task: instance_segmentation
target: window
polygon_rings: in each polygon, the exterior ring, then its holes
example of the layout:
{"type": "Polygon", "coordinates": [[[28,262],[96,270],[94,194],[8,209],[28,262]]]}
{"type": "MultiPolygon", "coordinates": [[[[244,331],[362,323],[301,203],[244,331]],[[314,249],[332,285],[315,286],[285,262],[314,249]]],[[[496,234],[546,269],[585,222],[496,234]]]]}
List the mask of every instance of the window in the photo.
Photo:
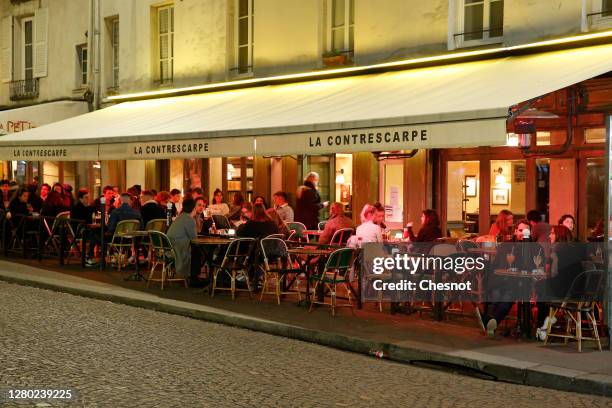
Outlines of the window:
{"type": "Polygon", "coordinates": [[[33,23],[34,21],[32,17],[28,17],[23,19],[22,20],[22,29],[23,41],[22,39],[23,47],[23,80],[29,80],[33,79],[33,23]]]}
{"type": "Polygon", "coordinates": [[[237,38],[236,54],[237,68],[238,74],[243,74],[252,72],[253,60],[253,42],[254,6],[254,0],[237,0],[236,7],[237,11],[236,16],[236,40],[237,38]]]}
{"type": "Polygon", "coordinates": [[[77,47],[78,67],[79,65],[78,72],[78,77],[77,86],[80,87],[88,85],[88,52],[87,45],[79,45],[77,47]]]}
{"type": "Polygon", "coordinates": [[[161,84],[171,83],[173,79],[173,70],[174,48],[173,44],[174,36],[174,6],[165,6],[157,8],[158,42],[158,53],[159,79],[161,84]]]}
{"type": "Polygon", "coordinates": [[[588,28],[587,24],[596,29],[601,28],[609,28],[612,18],[612,0],[591,0],[590,5],[586,3],[583,5],[587,7],[584,12],[587,18],[583,22],[583,30],[587,30],[588,28]]]}
{"type": "Polygon", "coordinates": [[[499,41],[503,35],[503,16],[504,0],[459,0],[458,17],[459,21],[458,28],[458,32],[455,36],[459,46],[468,46],[499,41]]]}
{"type": "Polygon", "coordinates": [[[329,0],[327,10],[327,51],[346,52],[353,52],[354,44],[354,0],[329,0]]]}
{"type": "Polygon", "coordinates": [[[119,19],[115,18],[111,20],[110,27],[111,53],[111,62],[112,82],[111,80],[112,87],[119,87],[119,19]]]}

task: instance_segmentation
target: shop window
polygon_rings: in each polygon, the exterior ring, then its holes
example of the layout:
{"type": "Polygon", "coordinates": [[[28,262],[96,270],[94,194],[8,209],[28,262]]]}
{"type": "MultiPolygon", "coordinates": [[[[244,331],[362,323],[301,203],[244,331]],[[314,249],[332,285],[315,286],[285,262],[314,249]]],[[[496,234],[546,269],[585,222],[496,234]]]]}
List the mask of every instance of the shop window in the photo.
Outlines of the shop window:
{"type": "Polygon", "coordinates": [[[404,164],[403,159],[389,159],[380,163],[380,175],[381,179],[379,196],[385,208],[385,223],[388,228],[395,229],[403,228],[404,214],[404,164]]]}
{"type": "Polygon", "coordinates": [[[605,128],[587,128],[584,135],[585,143],[605,143],[606,139],[606,132],[605,128]]]}
{"type": "Polygon", "coordinates": [[[576,190],[575,192],[577,172],[575,159],[571,158],[567,159],[552,159],[545,158],[536,160],[536,196],[537,210],[543,214],[546,221],[554,224],[563,214],[570,214],[576,217],[576,190]]]}
{"type": "Polygon", "coordinates": [[[335,167],[336,171],[335,182],[335,200],[344,204],[346,212],[352,212],[352,154],[336,154],[336,158],[335,167]]]}
{"type": "Polygon", "coordinates": [[[501,210],[506,209],[510,210],[514,215],[515,219],[525,218],[526,212],[526,164],[525,160],[491,160],[491,167],[492,172],[491,177],[490,208],[491,217],[495,217],[501,210]]]}
{"type": "Polygon", "coordinates": [[[586,200],[587,206],[586,210],[587,234],[590,234],[591,230],[599,223],[603,223],[606,197],[606,176],[605,161],[602,156],[597,158],[588,158],[586,161],[586,200]]]}
{"type": "Polygon", "coordinates": [[[225,172],[227,183],[226,192],[227,190],[226,200],[230,200],[235,192],[241,192],[247,201],[252,201],[253,197],[253,178],[254,174],[253,165],[253,157],[228,157],[227,160],[225,172]]]}
{"type": "Polygon", "coordinates": [[[160,84],[167,84],[173,81],[174,44],[174,7],[171,5],[160,7],[156,8],[157,24],[157,55],[158,62],[157,66],[158,72],[158,76],[160,84]]]}
{"type": "Polygon", "coordinates": [[[253,65],[254,25],[254,0],[236,0],[235,39],[236,37],[236,51],[235,60],[237,65],[236,69],[238,74],[247,74],[252,72],[253,65]]]}
{"type": "Polygon", "coordinates": [[[327,7],[326,32],[326,52],[340,53],[347,56],[352,56],[354,48],[354,19],[355,7],[354,0],[327,0],[327,7]]]}
{"type": "Polygon", "coordinates": [[[457,0],[457,33],[454,35],[457,47],[469,46],[493,43],[502,41],[503,33],[504,0],[457,0]]]}
{"type": "Polygon", "coordinates": [[[73,187],[73,192],[77,190],[80,186],[77,185],[77,175],[76,162],[71,161],[61,162],[62,172],[61,183],[67,184],[73,187]]]}
{"type": "Polygon", "coordinates": [[[60,182],[59,175],[60,162],[56,161],[45,161],[43,164],[43,183],[48,183],[46,184],[52,185],[55,183],[60,182]]]}
{"type": "Polygon", "coordinates": [[[447,224],[447,228],[452,235],[462,235],[464,231],[471,232],[477,232],[478,228],[480,189],[480,161],[449,161],[447,164],[447,211],[446,216],[447,224]]]}

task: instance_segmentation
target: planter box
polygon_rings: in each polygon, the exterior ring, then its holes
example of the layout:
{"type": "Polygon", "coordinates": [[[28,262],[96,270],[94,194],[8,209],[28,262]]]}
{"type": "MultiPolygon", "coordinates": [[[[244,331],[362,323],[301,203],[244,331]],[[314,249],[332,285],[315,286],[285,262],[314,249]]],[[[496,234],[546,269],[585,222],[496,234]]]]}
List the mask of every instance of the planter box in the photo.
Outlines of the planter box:
{"type": "Polygon", "coordinates": [[[324,57],[323,58],[323,65],[326,67],[340,67],[345,66],[347,65],[349,60],[348,59],[346,55],[336,55],[338,56],[324,57]]]}

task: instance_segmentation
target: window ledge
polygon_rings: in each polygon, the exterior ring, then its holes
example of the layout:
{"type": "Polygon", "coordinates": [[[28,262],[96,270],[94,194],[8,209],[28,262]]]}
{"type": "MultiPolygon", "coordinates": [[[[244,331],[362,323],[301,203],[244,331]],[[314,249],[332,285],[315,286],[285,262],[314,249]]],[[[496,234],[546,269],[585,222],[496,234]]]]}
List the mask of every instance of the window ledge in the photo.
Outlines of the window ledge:
{"type": "Polygon", "coordinates": [[[88,89],[86,85],[83,85],[83,86],[75,88],[72,90],[72,94],[76,95],[80,95],[84,94],[87,90],[88,89]]]}
{"type": "Polygon", "coordinates": [[[487,46],[498,45],[503,45],[504,41],[504,37],[497,37],[493,39],[476,40],[464,41],[456,41],[455,46],[456,49],[475,48],[487,46]]]}

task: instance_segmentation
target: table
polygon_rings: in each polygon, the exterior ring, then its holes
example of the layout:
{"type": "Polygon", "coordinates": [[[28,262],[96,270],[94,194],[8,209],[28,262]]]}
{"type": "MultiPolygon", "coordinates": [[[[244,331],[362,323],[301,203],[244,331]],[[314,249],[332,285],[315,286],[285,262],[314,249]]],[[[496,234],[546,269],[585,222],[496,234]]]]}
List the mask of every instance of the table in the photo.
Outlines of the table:
{"type": "Polygon", "coordinates": [[[142,242],[142,238],[149,236],[148,231],[133,231],[124,235],[123,238],[132,240],[132,246],[134,254],[135,264],[135,272],[123,280],[130,281],[141,281],[146,278],[141,274],[139,270],[138,253],[139,246],[142,242]]]}
{"type": "MultiPolygon", "coordinates": [[[[306,291],[305,298],[306,306],[308,306],[310,302],[310,279],[311,277],[309,267],[312,260],[318,257],[327,257],[335,250],[330,248],[323,248],[311,247],[305,246],[307,247],[295,247],[287,249],[289,254],[299,256],[305,256],[306,259],[303,265],[303,271],[306,277],[306,291]]],[[[324,296],[323,291],[323,286],[320,284],[317,295],[318,299],[322,301],[324,296]]]]}
{"type": "MultiPolygon", "coordinates": [[[[528,280],[528,282],[531,286],[531,293],[530,297],[533,298],[535,287],[535,283],[540,280],[548,278],[548,276],[543,268],[541,273],[532,272],[515,269],[501,268],[503,269],[496,269],[493,271],[495,275],[505,277],[516,279],[528,280]]],[[[531,300],[517,300],[518,307],[517,308],[517,317],[518,323],[521,333],[530,338],[532,333],[531,312],[531,300]]]]}
{"type": "Polygon", "coordinates": [[[212,237],[210,236],[199,236],[191,241],[192,245],[204,246],[207,245],[228,245],[235,239],[233,238],[212,237]]]}
{"type": "Polygon", "coordinates": [[[303,233],[309,240],[311,236],[312,237],[316,238],[317,241],[320,235],[321,236],[323,234],[323,230],[304,230],[303,233]]]}

